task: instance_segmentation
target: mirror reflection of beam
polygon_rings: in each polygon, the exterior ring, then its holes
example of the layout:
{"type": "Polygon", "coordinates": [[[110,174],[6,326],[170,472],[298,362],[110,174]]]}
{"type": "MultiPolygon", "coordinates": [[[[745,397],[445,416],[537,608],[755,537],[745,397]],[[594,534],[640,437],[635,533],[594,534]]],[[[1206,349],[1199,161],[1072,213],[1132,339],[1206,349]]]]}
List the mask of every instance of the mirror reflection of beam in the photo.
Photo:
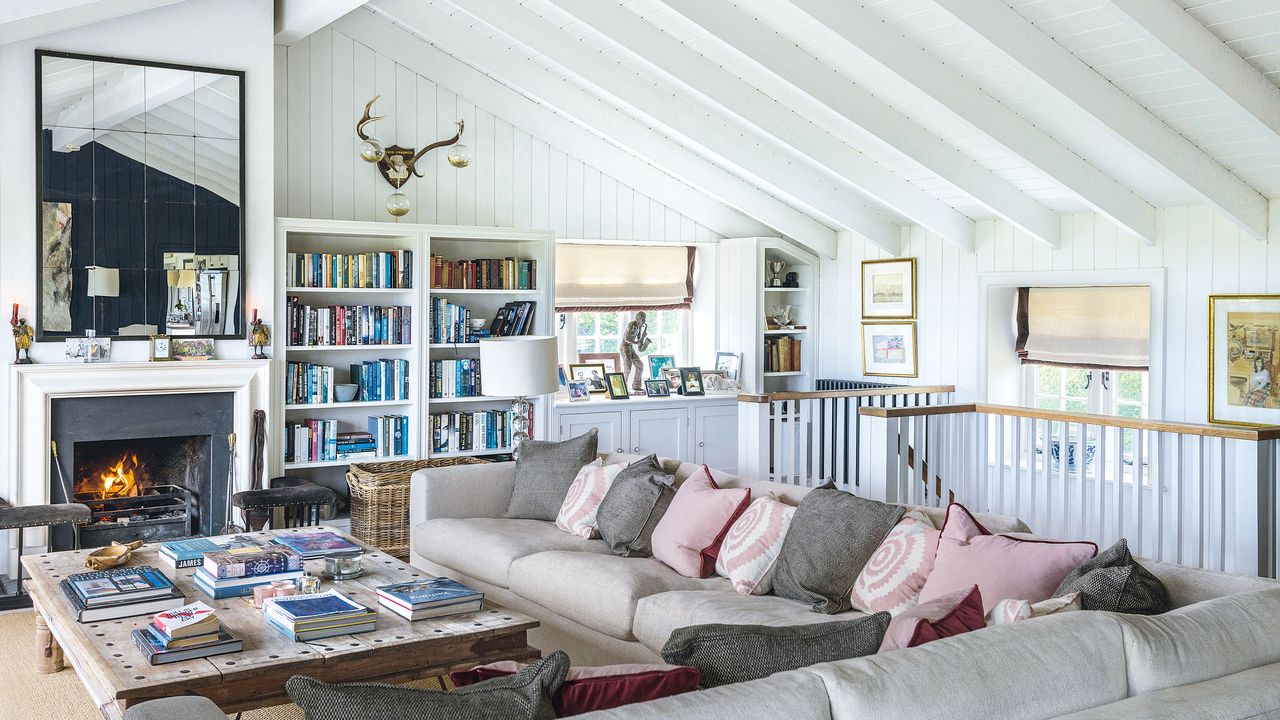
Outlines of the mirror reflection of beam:
{"type": "MultiPolygon", "coordinates": [[[[190,155],[186,154],[182,144],[193,140],[190,136],[164,135],[149,133],[108,132],[99,134],[96,142],[129,158],[188,183],[201,186],[239,207],[240,166],[239,145],[237,141],[199,138],[194,140],[190,155]],[[194,143],[199,143],[204,152],[196,153],[194,143]],[[235,152],[224,150],[224,146],[237,148],[235,152]]],[[[76,136],[80,131],[69,128],[52,128],[52,144],[55,151],[66,151],[67,146],[80,147],[80,143],[63,142],[68,138],[76,136]]]]}
{"type": "Polygon", "coordinates": [[[141,130],[144,126],[121,128],[127,121],[186,96],[192,95],[199,89],[227,76],[185,71],[156,72],[156,68],[146,68],[146,81],[142,66],[115,65],[106,63],[95,63],[94,94],[90,97],[81,97],[75,102],[62,108],[52,123],[48,123],[49,113],[45,112],[45,123],[72,128],[127,129],[141,130]],[[118,76],[115,81],[99,79],[104,76],[118,76]]]}

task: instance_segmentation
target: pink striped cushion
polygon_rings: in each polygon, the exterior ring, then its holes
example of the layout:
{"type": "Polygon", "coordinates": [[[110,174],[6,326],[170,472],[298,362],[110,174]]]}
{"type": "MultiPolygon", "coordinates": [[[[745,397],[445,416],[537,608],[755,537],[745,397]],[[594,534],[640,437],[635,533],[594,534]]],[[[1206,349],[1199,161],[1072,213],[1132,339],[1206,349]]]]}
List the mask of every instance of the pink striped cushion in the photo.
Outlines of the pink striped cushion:
{"type": "Polygon", "coordinates": [[[601,502],[617,474],[626,467],[625,463],[605,465],[600,458],[581,468],[570,487],[556,519],[556,524],[558,528],[586,539],[598,537],[596,522],[597,512],[601,502]]]}
{"type": "Polygon", "coordinates": [[[796,508],[785,504],[770,496],[755,499],[730,528],[721,546],[716,565],[717,574],[730,579],[735,590],[742,594],[766,595],[771,589],[773,570],[786,533],[796,508]]]}
{"type": "Polygon", "coordinates": [[[869,613],[886,611],[895,616],[915,606],[925,582],[933,568],[940,533],[925,514],[917,509],[907,512],[886,537],[858,576],[851,593],[851,602],[854,609],[869,613]]]}

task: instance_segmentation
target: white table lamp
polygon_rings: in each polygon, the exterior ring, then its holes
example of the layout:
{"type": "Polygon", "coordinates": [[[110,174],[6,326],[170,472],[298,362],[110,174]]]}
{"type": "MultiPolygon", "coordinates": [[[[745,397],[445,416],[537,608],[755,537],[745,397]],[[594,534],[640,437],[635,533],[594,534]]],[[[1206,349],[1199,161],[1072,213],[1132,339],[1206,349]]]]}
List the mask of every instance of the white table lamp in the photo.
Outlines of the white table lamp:
{"type": "Polygon", "coordinates": [[[529,437],[528,429],[529,397],[552,393],[559,389],[557,339],[550,336],[515,336],[482,339],[479,343],[481,373],[481,394],[486,396],[515,398],[512,404],[512,454],[517,456],[520,443],[529,437]]]}

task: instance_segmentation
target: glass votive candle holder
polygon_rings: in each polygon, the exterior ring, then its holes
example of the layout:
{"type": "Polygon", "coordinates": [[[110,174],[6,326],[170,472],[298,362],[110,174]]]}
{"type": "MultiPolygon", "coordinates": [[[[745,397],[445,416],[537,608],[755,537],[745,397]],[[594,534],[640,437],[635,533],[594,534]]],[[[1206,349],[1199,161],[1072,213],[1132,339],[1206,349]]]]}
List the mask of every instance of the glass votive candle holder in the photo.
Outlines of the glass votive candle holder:
{"type": "Polygon", "coordinates": [[[271,583],[271,587],[274,589],[276,597],[294,596],[296,592],[296,586],[292,580],[276,580],[271,583]]]}
{"type": "Polygon", "coordinates": [[[332,552],[325,559],[324,575],[334,580],[346,580],[358,577],[363,573],[362,561],[363,551],[359,550],[332,552]]]}
{"type": "Polygon", "coordinates": [[[253,587],[253,604],[255,608],[261,610],[266,599],[276,596],[276,588],[271,585],[261,585],[253,587]]]}
{"type": "Polygon", "coordinates": [[[296,580],[296,590],[297,594],[314,594],[319,592],[321,581],[318,576],[307,574],[296,580]]]}

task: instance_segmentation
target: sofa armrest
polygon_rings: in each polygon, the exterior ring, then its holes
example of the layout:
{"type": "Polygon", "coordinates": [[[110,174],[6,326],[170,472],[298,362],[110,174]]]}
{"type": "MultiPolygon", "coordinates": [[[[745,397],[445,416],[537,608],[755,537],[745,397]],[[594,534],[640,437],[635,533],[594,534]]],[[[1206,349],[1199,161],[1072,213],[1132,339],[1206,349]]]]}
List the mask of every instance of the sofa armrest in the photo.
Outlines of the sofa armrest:
{"type": "Polygon", "coordinates": [[[418,470],[412,474],[410,493],[410,528],[431,519],[442,518],[501,518],[505,516],[514,485],[514,462],[451,466],[418,470]]]}

